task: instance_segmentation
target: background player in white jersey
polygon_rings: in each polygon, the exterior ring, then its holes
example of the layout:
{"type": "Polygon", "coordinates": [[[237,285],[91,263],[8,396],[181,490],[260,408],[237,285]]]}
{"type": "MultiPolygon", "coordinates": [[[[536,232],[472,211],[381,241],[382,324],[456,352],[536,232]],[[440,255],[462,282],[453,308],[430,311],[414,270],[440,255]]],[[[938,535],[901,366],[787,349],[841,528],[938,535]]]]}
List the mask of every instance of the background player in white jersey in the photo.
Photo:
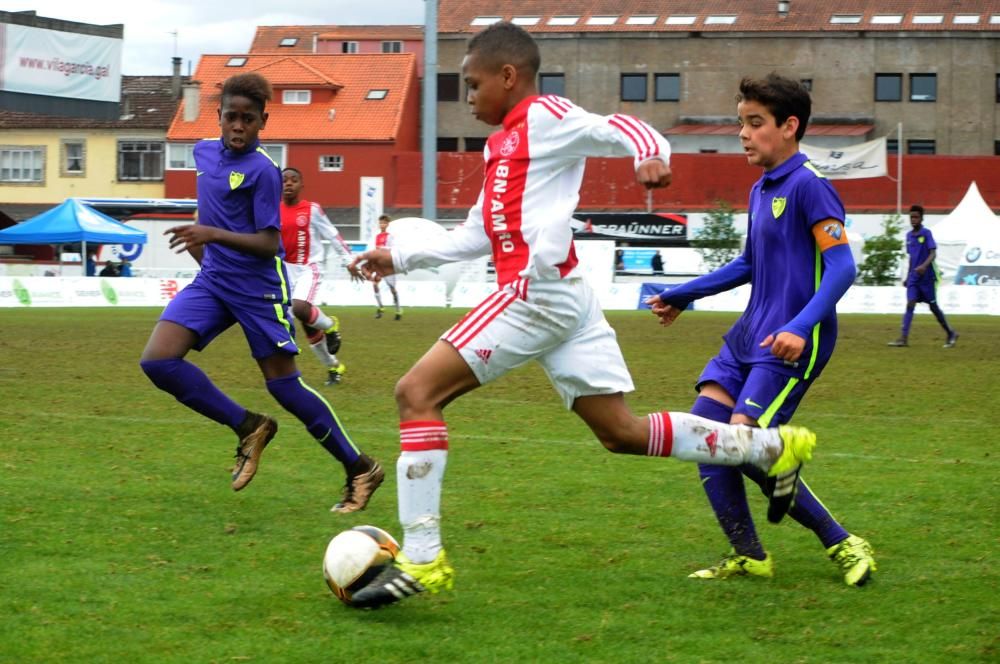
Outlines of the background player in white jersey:
{"type": "Polygon", "coordinates": [[[801,428],[761,430],[722,424],[684,413],[658,412],[639,418],[628,409],[623,395],[634,388],[613,330],[606,321],[594,293],[578,271],[570,224],[578,200],[586,156],[632,156],[638,182],[649,188],[668,186],[671,179],[667,139],[639,120],[622,114],[605,117],[585,112],[564,98],[536,94],[535,80],[540,62],[537,46],[526,30],[502,21],[485,29],[471,40],[462,66],[472,112],[486,124],[503,126],[486,141],[484,186],[465,223],[441,237],[396,243],[390,250],[376,248],[356,257],[351,267],[369,278],[492,254],[500,288],[446,332],[397,384],[395,392],[400,418],[401,453],[397,465],[400,520],[404,531],[403,549],[396,562],[353,596],[354,606],[378,607],[426,590],[434,592],[453,586],[453,572],[442,547],[440,532],[440,497],[449,441],[442,410],[454,399],[530,361],[538,360],[567,407],[580,416],[609,451],[730,465],[750,462],[775,475],[810,457],[816,436],[801,428]]]}
{"type": "Polygon", "coordinates": [[[323,239],[327,240],[343,262],[351,257],[351,251],[318,204],[301,198],[303,183],[301,172],[291,166],[282,171],[282,199],[280,207],[282,241],[286,254],[286,266],[291,286],[292,307],[293,315],[301,322],[312,350],[327,370],[326,385],[339,384],[346,367],[336,356],[341,344],[338,319],[323,312],[313,303],[322,280],[321,264],[324,259],[323,239]]]}
{"type": "MultiPolygon", "coordinates": [[[[373,282],[373,289],[377,304],[377,311],[375,317],[377,319],[382,317],[384,312],[380,289],[380,282],[384,282],[389,288],[392,295],[395,309],[395,320],[400,320],[402,315],[399,297],[396,287],[396,279],[395,275],[386,275],[383,279],[373,282]]],[[[382,248],[389,249],[392,245],[392,237],[388,230],[389,225],[391,222],[389,215],[384,214],[379,217],[378,221],[380,232],[375,238],[373,247],[377,249],[382,248]]]]}

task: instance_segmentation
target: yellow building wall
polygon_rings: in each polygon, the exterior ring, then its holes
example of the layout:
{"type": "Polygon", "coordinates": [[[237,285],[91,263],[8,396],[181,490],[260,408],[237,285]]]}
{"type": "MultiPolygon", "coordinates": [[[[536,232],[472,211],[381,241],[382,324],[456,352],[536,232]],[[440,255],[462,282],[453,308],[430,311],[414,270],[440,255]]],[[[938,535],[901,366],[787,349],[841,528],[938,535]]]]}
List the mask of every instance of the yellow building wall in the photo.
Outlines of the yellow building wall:
{"type": "Polygon", "coordinates": [[[8,130],[0,131],[0,146],[44,146],[44,180],[41,184],[0,182],[0,203],[30,203],[57,204],[69,197],[106,197],[163,198],[165,189],[163,181],[118,181],[117,176],[117,140],[148,140],[165,141],[165,131],[119,130],[8,130]],[[84,175],[67,174],[63,172],[62,144],[64,140],[85,140],[84,175]]]}

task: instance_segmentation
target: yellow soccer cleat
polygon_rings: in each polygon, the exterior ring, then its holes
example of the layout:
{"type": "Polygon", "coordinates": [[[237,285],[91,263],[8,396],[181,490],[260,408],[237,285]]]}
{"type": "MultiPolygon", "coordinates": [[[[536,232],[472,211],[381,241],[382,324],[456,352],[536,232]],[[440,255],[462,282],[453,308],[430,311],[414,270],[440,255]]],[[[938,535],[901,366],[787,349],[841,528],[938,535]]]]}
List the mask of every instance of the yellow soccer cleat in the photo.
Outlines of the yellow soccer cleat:
{"type": "Polygon", "coordinates": [[[384,570],[369,584],[353,595],[351,605],[358,608],[378,608],[389,605],[421,592],[437,593],[443,590],[452,590],[454,583],[454,570],[448,561],[443,548],[432,562],[420,564],[411,562],[401,551],[397,556],[395,562],[384,570]]]}
{"type": "Polygon", "coordinates": [[[692,573],[687,577],[701,579],[723,579],[740,576],[756,576],[768,578],[773,577],[774,571],[773,558],[768,552],[764,560],[759,560],[743,555],[736,554],[732,549],[718,564],[692,573]]]}
{"type": "Polygon", "coordinates": [[[870,578],[872,573],[878,569],[874,556],[874,550],[868,541],[855,535],[849,535],[847,539],[827,549],[827,554],[840,568],[844,575],[845,583],[850,586],[863,586],[870,578]]]}

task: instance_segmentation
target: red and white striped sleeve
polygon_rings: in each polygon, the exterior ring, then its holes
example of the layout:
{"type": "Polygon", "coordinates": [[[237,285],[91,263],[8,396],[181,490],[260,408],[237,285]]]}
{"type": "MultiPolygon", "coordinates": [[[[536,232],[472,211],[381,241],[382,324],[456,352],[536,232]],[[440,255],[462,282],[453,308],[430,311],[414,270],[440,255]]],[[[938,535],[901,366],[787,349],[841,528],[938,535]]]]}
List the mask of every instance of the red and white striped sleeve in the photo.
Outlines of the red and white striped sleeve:
{"type": "Polygon", "coordinates": [[[618,114],[603,116],[587,112],[566,99],[553,95],[545,95],[538,98],[529,111],[529,123],[532,133],[532,157],[564,156],[569,158],[611,156],[633,156],[635,168],[648,159],[659,159],[669,165],[671,152],[668,140],[647,123],[630,115],[618,114]]]}

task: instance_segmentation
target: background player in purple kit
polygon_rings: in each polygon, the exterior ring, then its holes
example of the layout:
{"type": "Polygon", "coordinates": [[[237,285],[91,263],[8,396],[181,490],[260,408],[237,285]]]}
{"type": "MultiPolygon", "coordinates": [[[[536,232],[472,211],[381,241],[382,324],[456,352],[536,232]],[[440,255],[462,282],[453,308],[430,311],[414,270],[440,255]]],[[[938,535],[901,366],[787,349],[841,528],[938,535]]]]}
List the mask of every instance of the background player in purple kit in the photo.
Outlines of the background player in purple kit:
{"type": "Polygon", "coordinates": [[[906,247],[909,259],[907,275],[902,284],[907,287],[907,306],[903,317],[900,337],[887,345],[895,347],[908,347],[908,336],[917,302],[926,302],[947,336],[944,348],[953,348],[959,335],[948,323],[936,300],[936,287],[938,275],[934,261],[936,254],[936,244],[930,230],[923,227],[924,208],[919,205],[911,205],[909,216],[912,229],[906,236],[906,247]]]}
{"type": "Polygon", "coordinates": [[[238,492],[253,479],[263,450],[278,430],[275,419],[247,410],[218,389],[199,368],[184,358],[192,348],[200,351],[235,322],[240,325],[273,397],[304,424],[311,435],[346,468],[347,480],[343,499],[332,508],[337,512],[351,512],[363,509],[385,474],[378,463],[361,453],[346,433],[329,403],[303,381],[294,361],[298,352],[289,307],[289,291],[280,234],[279,205],[282,179],[278,167],[259,144],[258,134],[266,124],[265,102],[271,98],[271,86],[260,74],[235,75],[223,83],[219,112],[222,138],[199,141],[194,148],[199,212],[198,223],[170,228],[170,248],[189,251],[202,267],[195,279],[168,304],[152,332],[139,364],[153,383],[193,410],[232,429],[239,438],[231,487],[238,492]]]}
{"type": "MultiPolygon", "coordinates": [[[[691,301],[749,283],[752,289],[746,310],[724,337],[722,349],[708,364],[695,384],[700,394],[690,412],[717,421],[771,427],[788,422],[806,391],[819,375],[832,354],[837,336],[836,303],[852,284],[856,271],[843,224],[844,208],[835,190],[798,148],[811,114],[810,94],[796,81],[772,74],[763,80],[743,79],[737,99],[740,138],[749,162],[765,170],[751,190],[748,211],[748,240],[743,255],[719,269],[647,300],[663,325],[670,325],[691,301]]],[[[842,571],[847,585],[863,585],[876,568],[872,547],[863,539],[847,532],[798,477],[798,469],[771,479],[755,468],[699,465],[703,487],[733,550],[717,565],[694,572],[691,577],[715,579],[746,575],[773,576],[773,561],[758,538],[748,506],[742,474],[755,481],[769,498],[768,519],[776,523],[787,512],[798,522],[814,531],[842,571]]]]}

